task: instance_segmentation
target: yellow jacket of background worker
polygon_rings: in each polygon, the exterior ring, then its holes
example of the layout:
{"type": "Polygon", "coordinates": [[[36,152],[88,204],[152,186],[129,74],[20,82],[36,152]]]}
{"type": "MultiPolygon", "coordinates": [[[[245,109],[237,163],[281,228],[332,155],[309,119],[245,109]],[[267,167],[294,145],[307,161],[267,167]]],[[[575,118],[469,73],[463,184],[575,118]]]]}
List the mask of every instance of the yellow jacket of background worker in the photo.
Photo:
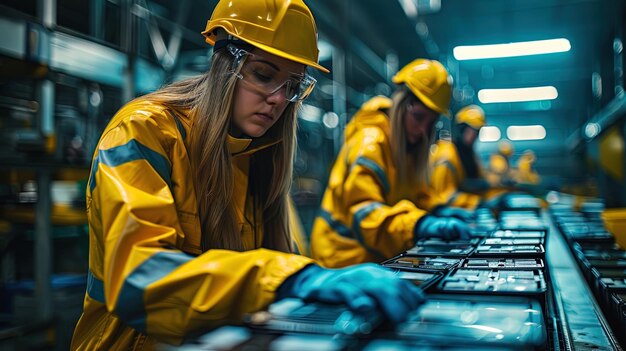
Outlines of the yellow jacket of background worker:
{"type": "Polygon", "coordinates": [[[461,185],[466,179],[466,175],[457,148],[451,141],[443,140],[439,140],[433,149],[434,151],[429,160],[431,170],[430,179],[430,190],[445,200],[445,205],[469,209],[473,209],[477,207],[481,201],[481,195],[473,193],[465,192],[460,190],[461,185]]]}
{"type": "MultiPolygon", "coordinates": [[[[331,172],[318,217],[314,221],[311,237],[311,247],[312,257],[322,265],[328,267],[342,267],[365,262],[380,262],[385,259],[390,258],[414,246],[414,228],[417,221],[427,213],[418,207],[411,201],[400,199],[404,197],[410,199],[411,195],[402,196],[402,190],[395,187],[396,171],[392,159],[390,140],[390,128],[388,116],[378,109],[371,111],[366,103],[363,108],[357,112],[345,129],[345,142],[340,151],[331,172]]],[[[413,191],[415,197],[427,194],[416,187],[413,191]]]]}
{"type": "Polygon", "coordinates": [[[179,343],[184,335],[205,330],[230,320],[239,321],[243,313],[260,310],[274,300],[275,291],[286,278],[311,262],[309,258],[259,248],[263,245],[262,224],[253,229],[244,219],[244,211],[252,211],[246,195],[248,179],[247,170],[251,153],[279,141],[265,140],[259,145],[252,145],[249,139],[229,139],[229,149],[233,157],[235,180],[235,200],[241,225],[241,233],[246,251],[210,250],[202,253],[200,226],[186,142],[192,123],[183,111],[172,111],[161,105],[140,99],[130,103],[117,113],[104,131],[94,156],[87,192],[87,208],[89,220],[90,254],[88,284],[83,313],[74,333],[71,350],[141,350],[154,348],[155,340],[144,333],[170,343],[179,343]]]}
{"type": "Polygon", "coordinates": [[[533,169],[535,158],[534,153],[526,153],[519,157],[518,164],[518,169],[516,175],[516,179],[519,183],[536,184],[540,184],[540,177],[538,173],[533,169]]]}
{"type": "Polygon", "coordinates": [[[490,184],[501,184],[503,180],[512,177],[512,171],[509,163],[509,159],[500,153],[496,153],[491,155],[489,159],[489,170],[487,174],[487,178],[490,184]]]}

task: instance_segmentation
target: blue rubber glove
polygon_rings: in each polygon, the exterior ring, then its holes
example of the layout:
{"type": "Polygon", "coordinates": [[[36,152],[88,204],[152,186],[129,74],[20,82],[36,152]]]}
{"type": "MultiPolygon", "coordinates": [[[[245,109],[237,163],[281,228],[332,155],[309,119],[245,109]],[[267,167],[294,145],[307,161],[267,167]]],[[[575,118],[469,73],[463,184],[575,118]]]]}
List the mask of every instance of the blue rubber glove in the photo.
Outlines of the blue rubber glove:
{"type": "Polygon", "coordinates": [[[476,217],[474,212],[462,208],[446,206],[438,206],[433,209],[432,213],[436,216],[441,217],[452,217],[457,218],[466,222],[474,221],[476,217]]]}
{"type": "Polygon", "coordinates": [[[438,217],[431,215],[425,215],[417,222],[414,228],[414,236],[416,240],[427,238],[437,238],[448,241],[453,240],[462,240],[471,238],[470,229],[467,223],[453,217],[438,217]]]}
{"type": "Polygon", "coordinates": [[[424,302],[425,298],[421,290],[411,283],[399,278],[391,271],[375,264],[362,264],[340,269],[327,269],[314,265],[310,265],[287,279],[277,290],[276,300],[291,297],[296,297],[308,301],[317,301],[329,303],[345,304],[352,310],[358,312],[365,312],[379,309],[392,323],[398,323],[406,319],[407,315],[424,302]]]}

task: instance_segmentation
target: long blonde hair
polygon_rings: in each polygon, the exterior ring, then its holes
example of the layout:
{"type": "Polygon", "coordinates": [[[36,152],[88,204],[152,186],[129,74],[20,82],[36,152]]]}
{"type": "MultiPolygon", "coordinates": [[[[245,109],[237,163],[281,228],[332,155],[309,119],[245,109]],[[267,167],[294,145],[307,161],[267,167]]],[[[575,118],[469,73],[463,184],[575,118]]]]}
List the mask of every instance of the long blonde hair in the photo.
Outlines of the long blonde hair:
{"type": "MultiPolygon", "coordinates": [[[[236,75],[231,73],[234,57],[226,50],[217,50],[213,56],[210,70],[206,74],[171,84],[160,90],[147,96],[174,108],[190,109],[190,116],[194,124],[189,136],[191,165],[195,174],[194,181],[202,232],[202,250],[215,249],[244,250],[238,223],[233,196],[235,184],[227,138],[230,127],[234,100],[234,92],[237,80],[236,75]]],[[[288,228],[287,197],[291,184],[294,153],[296,142],[296,112],[301,103],[290,103],[279,120],[266,134],[276,136],[280,142],[257,152],[251,157],[249,172],[249,192],[252,196],[254,217],[253,228],[257,227],[256,208],[262,209],[264,247],[291,253],[291,236],[288,228]]]]}
{"type": "Polygon", "coordinates": [[[408,106],[412,104],[422,102],[405,86],[401,86],[392,96],[393,104],[389,112],[391,127],[391,146],[394,163],[397,171],[396,176],[396,180],[399,187],[402,188],[407,186],[414,187],[419,184],[425,184],[427,179],[428,171],[428,160],[430,152],[430,147],[434,139],[435,131],[434,125],[428,134],[425,138],[421,138],[419,145],[411,148],[407,147],[405,126],[404,120],[408,106]]]}

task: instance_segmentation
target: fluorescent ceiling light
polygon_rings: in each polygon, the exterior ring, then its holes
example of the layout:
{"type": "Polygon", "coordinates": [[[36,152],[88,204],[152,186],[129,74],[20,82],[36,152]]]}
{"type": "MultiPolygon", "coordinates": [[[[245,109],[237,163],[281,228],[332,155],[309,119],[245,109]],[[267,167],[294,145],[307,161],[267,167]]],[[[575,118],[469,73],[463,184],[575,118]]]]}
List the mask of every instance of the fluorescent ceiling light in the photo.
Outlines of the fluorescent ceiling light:
{"type": "Polygon", "coordinates": [[[545,139],[546,135],[546,130],[544,126],[540,125],[528,125],[526,126],[509,126],[507,129],[507,137],[511,140],[540,140],[545,139]]]}
{"type": "Polygon", "coordinates": [[[412,0],[399,0],[400,4],[408,18],[413,18],[417,17],[418,11],[416,3],[412,0]]]}
{"type": "Polygon", "coordinates": [[[317,44],[318,46],[319,51],[318,60],[320,61],[324,61],[328,60],[332,58],[333,46],[329,42],[322,39],[320,39],[317,44]]]}
{"type": "Polygon", "coordinates": [[[545,86],[541,87],[520,88],[510,89],[483,89],[478,92],[478,98],[483,103],[515,102],[545,100],[552,100],[558,98],[558,92],[556,88],[552,86],[545,86]]]}
{"type": "Polygon", "coordinates": [[[318,123],[320,122],[322,116],[323,110],[315,106],[307,104],[302,104],[298,116],[304,120],[311,122],[318,123]]]}
{"type": "Polygon", "coordinates": [[[585,136],[589,139],[593,138],[599,134],[601,130],[601,126],[597,123],[591,122],[585,125],[584,132],[585,136]]]}
{"type": "Polygon", "coordinates": [[[339,119],[338,115],[334,112],[327,112],[323,115],[322,119],[323,123],[327,128],[332,129],[337,127],[338,125],[339,119]]]}
{"type": "Polygon", "coordinates": [[[501,137],[501,132],[499,128],[494,126],[485,126],[481,128],[480,127],[479,136],[479,141],[484,142],[493,142],[498,141],[501,137]]]}
{"type": "Polygon", "coordinates": [[[465,60],[495,58],[510,57],[566,52],[570,50],[571,46],[569,40],[562,38],[554,39],[533,41],[501,44],[465,46],[458,46],[453,49],[454,57],[458,60],[465,60]]]}

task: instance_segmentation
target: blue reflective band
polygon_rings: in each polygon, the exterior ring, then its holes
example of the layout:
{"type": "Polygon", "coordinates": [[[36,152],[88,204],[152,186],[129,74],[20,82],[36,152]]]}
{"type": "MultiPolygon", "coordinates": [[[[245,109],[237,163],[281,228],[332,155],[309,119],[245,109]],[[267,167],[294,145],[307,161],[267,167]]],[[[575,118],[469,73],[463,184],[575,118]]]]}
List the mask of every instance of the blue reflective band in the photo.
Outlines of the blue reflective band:
{"type": "Polygon", "coordinates": [[[454,203],[459,195],[460,195],[460,192],[458,191],[454,193],[453,193],[447,202],[447,205],[450,205],[454,203]]]}
{"type": "Polygon", "coordinates": [[[319,212],[319,216],[326,221],[329,226],[335,231],[342,236],[347,238],[354,239],[350,228],[338,221],[333,219],[331,215],[328,211],[321,209],[319,212]]]}
{"type": "Polygon", "coordinates": [[[460,178],[459,177],[459,175],[457,169],[450,161],[446,160],[437,163],[436,166],[442,165],[446,167],[453,173],[453,177],[456,179],[460,178]]]}
{"type": "Polygon", "coordinates": [[[356,165],[360,165],[370,170],[375,174],[384,190],[384,194],[387,195],[390,190],[389,180],[388,182],[387,176],[383,169],[375,162],[367,158],[363,157],[359,157],[355,162],[356,165]]]}
{"type": "Polygon", "coordinates": [[[105,299],[103,282],[94,276],[90,269],[87,276],[87,295],[92,299],[105,305],[105,299]]]}
{"type": "Polygon", "coordinates": [[[183,139],[183,140],[186,139],[186,131],[183,126],[178,117],[175,113],[171,114],[173,115],[177,128],[183,139]]]}
{"type": "Polygon", "coordinates": [[[159,252],[145,261],[132,272],[126,279],[121,289],[115,310],[123,321],[140,332],[146,333],[146,313],[144,305],[144,293],[146,288],[153,283],[165,277],[182,265],[193,259],[194,257],[180,252],[159,252]]]}
{"type": "Polygon", "coordinates": [[[94,160],[93,167],[90,178],[90,192],[94,190],[96,186],[96,181],[95,176],[98,170],[98,165],[101,163],[111,167],[115,167],[125,163],[137,160],[146,160],[155,170],[168,185],[171,189],[171,167],[167,158],[137,141],[134,138],[125,144],[108,149],[99,151],[97,156],[94,160]]]}

